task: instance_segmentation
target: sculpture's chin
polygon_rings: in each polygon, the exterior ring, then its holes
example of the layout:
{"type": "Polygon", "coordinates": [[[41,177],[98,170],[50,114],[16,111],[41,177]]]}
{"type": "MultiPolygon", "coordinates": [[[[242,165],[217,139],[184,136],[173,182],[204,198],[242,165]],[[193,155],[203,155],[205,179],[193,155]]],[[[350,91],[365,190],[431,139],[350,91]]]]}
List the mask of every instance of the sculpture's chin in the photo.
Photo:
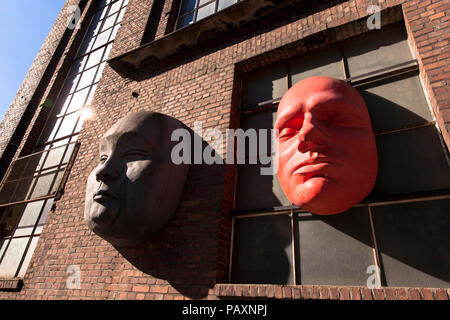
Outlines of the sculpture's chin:
{"type": "Polygon", "coordinates": [[[294,204],[309,212],[320,215],[331,215],[343,212],[349,209],[361,199],[348,196],[352,196],[352,194],[346,191],[345,186],[340,185],[334,180],[324,177],[314,177],[302,184],[296,186],[295,191],[289,198],[293,204],[294,204]]]}

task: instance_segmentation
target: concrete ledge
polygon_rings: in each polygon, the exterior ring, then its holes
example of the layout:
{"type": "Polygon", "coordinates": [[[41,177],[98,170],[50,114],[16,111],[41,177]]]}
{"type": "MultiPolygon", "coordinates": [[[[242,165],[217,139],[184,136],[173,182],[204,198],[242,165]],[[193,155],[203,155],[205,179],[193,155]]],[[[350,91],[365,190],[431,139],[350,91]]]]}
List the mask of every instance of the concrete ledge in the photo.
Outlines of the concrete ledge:
{"type": "Polygon", "coordinates": [[[285,1],[273,0],[244,0],[188,26],[179,29],[163,37],[152,42],[148,43],[128,52],[108,60],[108,62],[113,69],[122,76],[126,77],[136,72],[144,64],[151,65],[153,61],[161,60],[169,56],[193,47],[198,44],[213,40],[234,29],[241,28],[246,24],[283,8],[285,8],[299,2],[298,0],[289,0],[285,1]]]}

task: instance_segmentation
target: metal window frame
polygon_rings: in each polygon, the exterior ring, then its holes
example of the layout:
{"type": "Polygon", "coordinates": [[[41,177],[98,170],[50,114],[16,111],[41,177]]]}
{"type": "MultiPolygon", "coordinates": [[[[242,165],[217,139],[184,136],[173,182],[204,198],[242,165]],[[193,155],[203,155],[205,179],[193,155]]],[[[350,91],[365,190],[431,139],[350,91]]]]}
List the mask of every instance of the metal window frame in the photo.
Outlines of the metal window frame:
{"type": "MultiPolygon", "coordinates": [[[[10,173],[14,165],[17,161],[25,159],[40,154],[47,153],[47,154],[53,150],[60,148],[65,148],[62,156],[56,170],[53,172],[63,172],[63,175],[61,179],[55,192],[43,196],[26,199],[18,201],[14,201],[0,204],[0,208],[10,206],[16,205],[53,198],[57,195],[62,193],[64,188],[65,183],[67,179],[68,173],[72,167],[80,146],[81,144],[78,142],[71,142],[66,144],[45,150],[37,152],[17,159],[12,162],[8,168],[8,169],[0,184],[0,191],[5,183],[9,183],[8,178],[10,173]],[[63,162],[67,154],[68,146],[70,145],[74,145],[74,149],[73,149],[69,159],[67,162],[63,162]]],[[[49,187],[49,191],[51,191],[55,185],[57,177],[56,174],[49,187]]],[[[16,179],[12,181],[19,181],[23,179],[16,179]]],[[[33,174],[38,171],[44,171],[42,170],[38,170],[33,172],[33,174]]],[[[47,158],[45,158],[44,161],[45,162],[47,158]]]]}
{"type": "MultiPolygon", "coordinates": [[[[181,11],[183,3],[186,0],[181,0],[180,3],[177,16],[175,23],[174,31],[188,26],[191,24],[197,23],[199,21],[197,18],[199,9],[201,9],[215,2],[214,12],[212,14],[208,15],[201,19],[199,20],[201,20],[218,12],[227,9],[228,7],[219,10],[218,6],[219,4],[219,0],[211,0],[206,2],[206,3],[199,5],[200,0],[196,0],[195,2],[194,9],[182,13],[181,11]],[[179,20],[193,13],[193,17],[192,22],[187,25],[182,26],[178,27],[179,20]]],[[[236,3],[232,4],[235,5],[241,2],[245,0],[236,0],[236,3]]]]}
{"type": "MultiPolygon", "coordinates": [[[[33,226],[30,234],[26,235],[17,236],[11,235],[13,236],[7,236],[2,238],[3,241],[8,241],[3,253],[0,257],[0,264],[1,264],[7,252],[8,252],[9,246],[14,239],[28,239],[28,240],[21,258],[14,275],[14,278],[18,277],[21,270],[31,244],[34,238],[39,238],[42,233],[36,233],[37,228],[40,226],[39,222],[45,209],[47,205],[47,201],[52,198],[46,198],[48,199],[36,200],[31,202],[36,202],[44,200],[44,201],[35,222],[33,226]]],[[[13,235],[18,229],[18,223],[12,232],[13,235]]],[[[52,209],[50,207],[50,212],[52,209]]]]}
{"type": "MultiPolygon", "coordinates": [[[[292,270],[294,277],[294,285],[301,285],[300,281],[297,277],[296,271],[299,251],[295,240],[298,235],[294,228],[295,216],[299,214],[314,220],[318,220],[318,217],[295,205],[283,206],[268,208],[264,208],[252,210],[234,210],[230,211],[232,220],[231,229],[231,235],[230,248],[228,282],[232,283],[232,277],[234,250],[234,242],[236,219],[243,218],[252,218],[264,216],[285,215],[289,215],[291,220],[292,233],[292,270]]],[[[353,207],[366,207],[368,216],[370,229],[369,231],[372,242],[371,246],[373,251],[374,263],[380,269],[381,283],[381,287],[387,287],[385,272],[376,236],[371,208],[380,206],[427,201],[434,201],[446,199],[450,199],[450,190],[447,194],[443,194],[430,196],[404,196],[398,199],[386,200],[376,200],[371,202],[359,203],[353,207]]]]}
{"type": "MultiPolygon", "coordinates": [[[[27,243],[21,257],[21,259],[14,274],[14,278],[18,277],[26,258],[33,239],[40,237],[41,233],[36,233],[37,228],[41,226],[40,221],[44,211],[46,208],[49,200],[53,199],[54,201],[59,200],[64,191],[64,188],[78,151],[81,144],[78,142],[74,142],[67,144],[58,147],[66,147],[60,161],[60,165],[65,157],[68,149],[67,146],[74,143],[74,148],[69,159],[66,164],[63,175],[55,192],[49,195],[21,201],[7,203],[7,204],[0,205],[0,208],[12,207],[17,205],[26,204],[34,202],[44,201],[34,223],[30,234],[17,236],[13,235],[18,229],[21,217],[16,225],[10,236],[2,237],[3,242],[8,241],[0,258],[0,265],[8,252],[9,246],[14,239],[28,239],[27,243]]],[[[48,152],[56,148],[54,148],[39,152],[17,159],[17,160],[32,156],[44,152],[48,152]]],[[[56,175],[49,188],[51,191],[56,181],[56,175]]],[[[5,175],[1,185],[2,185],[7,175],[5,175]]],[[[52,208],[49,209],[51,212],[52,208]]],[[[11,165],[9,169],[10,172],[11,165]]]]}

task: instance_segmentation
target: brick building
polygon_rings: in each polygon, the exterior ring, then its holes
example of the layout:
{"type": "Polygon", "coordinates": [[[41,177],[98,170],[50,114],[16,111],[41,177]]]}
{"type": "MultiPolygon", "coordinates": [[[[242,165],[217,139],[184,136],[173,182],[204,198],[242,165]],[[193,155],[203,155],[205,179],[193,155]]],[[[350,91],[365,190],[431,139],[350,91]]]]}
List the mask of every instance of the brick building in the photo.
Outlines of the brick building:
{"type": "MultiPolygon", "coordinates": [[[[450,144],[450,98],[447,85],[450,75],[448,43],[450,3],[444,0],[408,1],[396,0],[278,1],[256,0],[67,0],[0,126],[1,187],[0,194],[0,299],[209,299],[251,297],[298,299],[450,299],[450,284],[450,165],[448,151],[450,144]],[[224,133],[228,128],[271,128],[280,96],[297,81],[315,74],[342,78],[359,90],[367,103],[377,141],[380,167],[375,188],[365,200],[344,214],[319,218],[292,205],[285,197],[275,176],[259,176],[259,164],[192,164],[175,218],[153,240],[132,249],[117,249],[90,231],[83,221],[86,178],[98,162],[98,140],[113,123],[130,112],[148,110],[170,114],[194,130],[194,121],[201,121],[203,129],[215,128],[224,133]],[[368,266],[380,267],[381,289],[367,288],[368,266]],[[76,28],[67,28],[76,5],[81,15],[76,28]]],[[[225,155],[224,144],[215,147],[225,155]]],[[[205,143],[213,143],[206,134],[205,143]]]]}

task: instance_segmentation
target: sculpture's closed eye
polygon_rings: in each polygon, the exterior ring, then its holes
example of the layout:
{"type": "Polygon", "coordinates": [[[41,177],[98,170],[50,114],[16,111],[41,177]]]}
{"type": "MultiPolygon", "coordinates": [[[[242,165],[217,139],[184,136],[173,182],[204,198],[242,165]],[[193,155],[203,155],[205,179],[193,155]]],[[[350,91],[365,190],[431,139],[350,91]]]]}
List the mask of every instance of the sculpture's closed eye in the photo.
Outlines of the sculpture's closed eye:
{"type": "Polygon", "coordinates": [[[281,141],[284,141],[294,136],[299,132],[300,128],[298,128],[286,127],[281,130],[279,137],[281,141]]]}
{"type": "Polygon", "coordinates": [[[136,161],[148,159],[149,155],[150,154],[146,151],[142,150],[132,150],[125,152],[125,154],[123,156],[126,161],[136,161]]]}

